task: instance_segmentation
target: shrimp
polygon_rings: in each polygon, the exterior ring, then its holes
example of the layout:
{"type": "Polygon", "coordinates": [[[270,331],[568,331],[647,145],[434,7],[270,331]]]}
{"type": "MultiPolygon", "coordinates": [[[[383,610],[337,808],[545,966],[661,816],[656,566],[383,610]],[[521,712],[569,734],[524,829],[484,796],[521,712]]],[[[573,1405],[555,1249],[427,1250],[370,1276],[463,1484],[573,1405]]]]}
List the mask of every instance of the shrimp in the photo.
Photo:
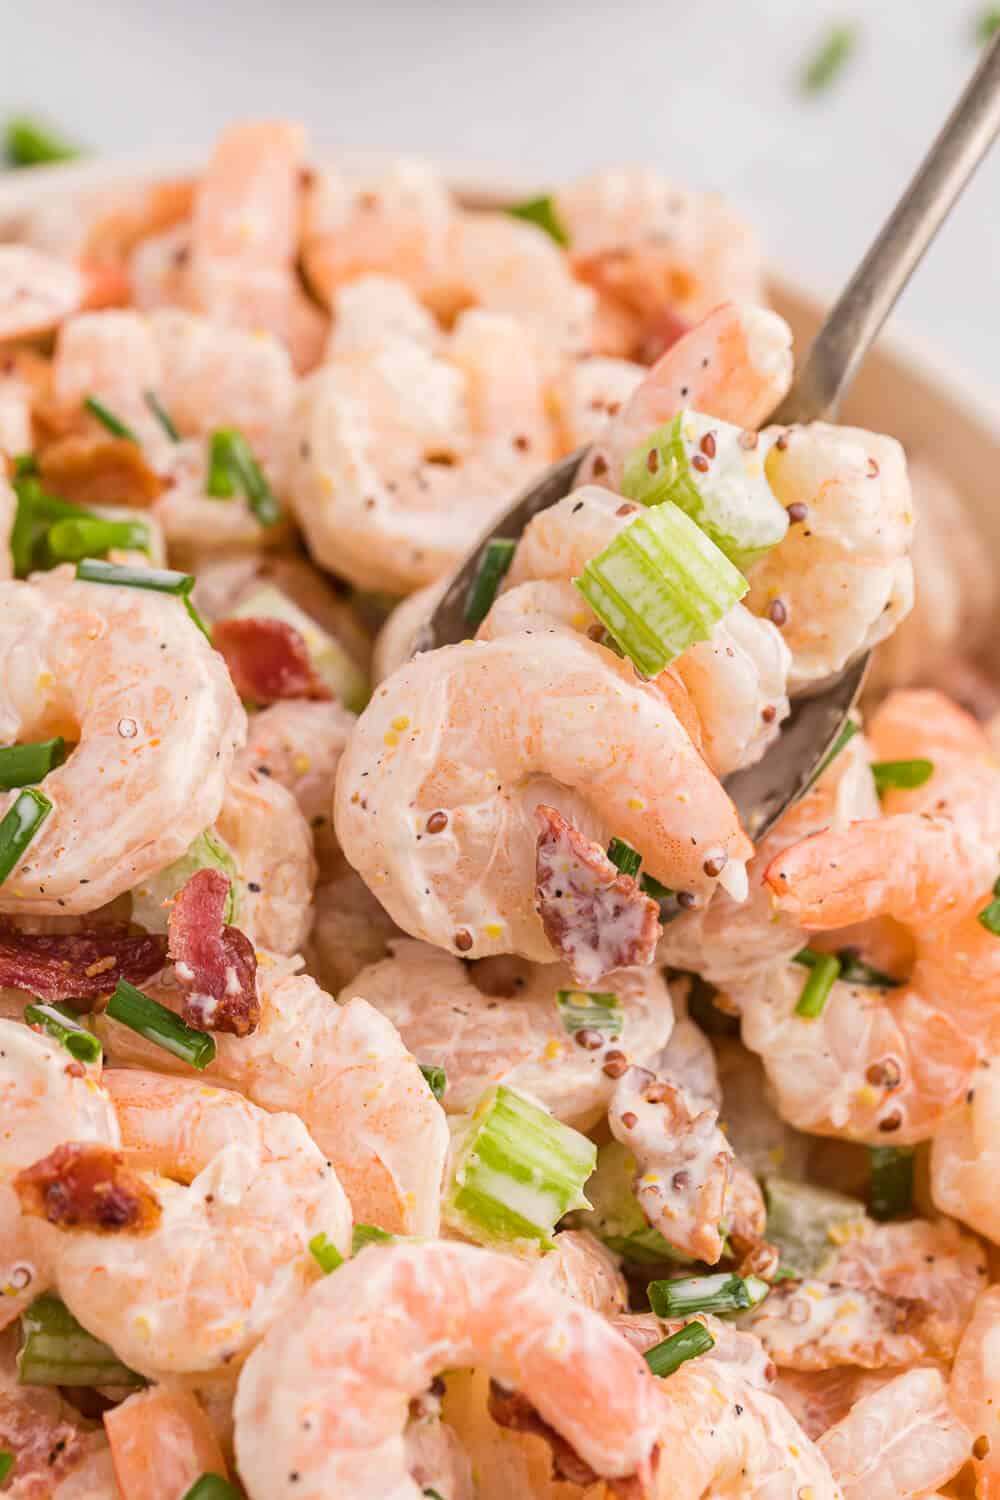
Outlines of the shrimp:
{"type": "Polygon", "coordinates": [[[914,530],[913,509],[903,450],[894,439],[851,428],[815,423],[787,430],[769,446],[765,467],[770,486],[783,506],[807,507],[805,517],[791,526],[782,541],[750,569],[750,591],[745,601],[753,613],[780,621],[784,641],[793,655],[789,685],[793,694],[841,670],[854,657],[888,637],[910,610],[913,599],[913,572],[909,552],[914,530]]]}
{"type": "Polygon", "coordinates": [[[293,794],[277,778],[253,738],[237,756],[214,827],[236,858],[240,891],[240,926],[253,941],[278,954],[296,953],[308,935],[312,917],[311,907],[316,870],[311,830],[293,794]]]}
{"type": "Polygon", "coordinates": [[[58,1042],[13,1020],[0,1019],[0,1330],[14,1320],[49,1285],[48,1266],[32,1252],[12,1182],[17,1172],[48,1153],[67,1139],[98,1142],[114,1148],[121,1142],[116,1113],[96,1069],[83,1069],[58,1042]]]}
{"type": "Polygon", "coordinates": [[[751,430],[758,428],[788,391],[792,374],[791,331],[779,315],[749,303],[726,302],[712,311],[666,351],[649,370],[640,385],[609,424],[582,466],[577,483],[595,479],[617,490],[625,459],[644,438],[687,406],[751,430]]]}
{"type": "Polygon", "coordinates": [[[160,1386],[137,1392],[104,1414],[104,1423],[109,1442],[115,1475],[123,1500],[175,1500],[178,1495],[183,1496],[202,1474],[211,1473],[227,1478],[227,1470],[218,1439],[202,1406],[191,1391],[160,1386]]]}
{"type": "Polygon", "coordinates": [[[336,1495],[346,1500],[378,1492],[404,1499],[421,1493],[406,1471],[403,1432],[409,1400],[425,1389],[439,1368],[484,1364],[497,1379],[517,1387],[588,1466],[607,1477],[646,1473],[662,1420],[662,1401],[641,1357],[597,1314],[537,1282],[535,1272],[514,1259],[469,1246],[439,1241],[431,1244],[371,1246],[310,1292],[249,1360],[241,1373],[235,1402],[238,1469],[253,1500],[336,1495]]]}
{"type": "Polygon", "coordinates": [[[58,1153],[44,1159],[17,1179],[23,1206],[29,1215],[32,1239],[52,1266],[56,1289],[82,1325],[109,1345],[126,1365],[152,1378],[216,1370],[244,1357],[275,1320],[283,1320],[320,1271],[308,1250],[309,1239],[322,1232],[345,1255],[349,1248],[351,1217],[347,1199],[334,1171],[297,1116],[268,1113],[231,1091],[208,1087],[202,1082],[131,1070],[107,1070],[104,1081],[116,1109],[128,1166],[128,1187],[115,1164],[107,1170],[122,1192],[149,1192],[158,1208],[145,1232],[92,1228],[43,1216],[29,1188],[31,1179],[60,1181],[58,1153]]]}
{"type": "Polygon", "coordinates": [[[936,1209],[960,1220],[995,1243],[1000,1243],[1000,1204],[997,1200],[994,1157],[1000,1121],[1000,1086],[996,1082],[995,1056],[983,1060],[973,1079],[973,1084],[961,1106],[938,1127],[931,1144],[930,1167],[931,1196],[936,1209]]]}
{"type": "Polygon", "coordinates": [[[532,902],[537,878],[535,809],[542,801],[566,811],[603,846],[614,833],[641,852],[648,872],[664,883],[703,899],[720,878],[737,897],[746,893],[744,864],[751,850],[728,799],[659,693],[637,681],[630,665],[583,637],[566,632],[540,638],[524,635],[449,647],[419,656],[383,684],[359,719],[342,759],[335,799],[335,826],[342,851],[405,931],[471,958],[512,951],[537,961],[551,961],[552,951],[532,902]]]}
{"type": "Polygon", "coordinates": [[[332,327],[326,353],[327,360],[351,351],[370,348],[373,343],[399,338],[420,344],[431,350],[442,347],[444,341],[434,317],[404,282],[382,274],[374,273],[360,276],[338,288],[335,304],[336,317],[332,327]]]}
{"type": "Polygon", "coordinates": [[[332,867],[326,870],[315,891],[311,932],[303,948],[306,970],[324,990],[335,995],[346,987],[366,965],[375,964],[388,954],[390,940],[402,936],[398,928],[356,872],[339,855],[332,867]]]}
{"type": "MultiPolygon", "coordinates": [[[[176,859],[218,815],[237,748],[245,737],[246,719],[223,662],[187,616],[179,599],[149,590],[76,581],[59,568],[30,581],[0,583],[0,655],[5,675],[0,705],[0,739],[7,743],[34,741],[61,734],[77,744],[68,761],[48,774],[42,787],[53,808],[0,890],[0,910],[26,914],[84,913],[96,909],[176,859]]],[[[3,793],[4,812],[20,793],[3,793]]]]}
{"type": "Polygon", "coordinates": [[[953,1365],[949,1391],[951,1409],[972,1435],[972,1455],[978,1495],[983,1500],[996,1500],[1000,1493],[1000,1401],[997,1389],[997,1351],[1000,1322],[1000,1286],[994,1285],[980,1293],[961,1339],[953,1365]]]}
{"type": "MultiPolygon", "coordinates": [[[[392,1024],[360,997],[340,1007],[291,961],[259,951],[257,977],[262,1020],[247,1038],[215,1033],[217,1055],[203,1075],[226,1088],[237,1090],[260,1108],[297,1114],[334,1168],[350,1200],[356,1221],[375,1224],[393,1234],[435,1235],[439,1229],[441,1191],[450,1139],[445,1115],[392,1024]]],[[[186,1068],[105,1016],[96,1023],[118,1064],[186,1068]]],[[[180,1010],[180,992],[166,974],[150,992],[170,1009],[180,1010]]]]}
{"type": "Polygon", "coordinates": [[[760,1338],[772,1359],[781,1367],[807,1372],[849,1365],[871,1369],[904,1368],[921,1361],[951,1361],[977,1295],[986,1284],[985,1254],[977,1239],[960,1231],[952,1221],[942,1219],[868,1225],[861,1235],[847,1240],[819,1278],[782,1282],[741,1323],[760,1338]]]}
{"type": "Polygon", "coordinates": [[[594,355],[565,362],[555,377],[549,391],[549,401],[557,431],[557,445],[560,451],[568,453],[599,440],[609,422],[632,396],[646,374],[644,367],[629,360],[599,355],[594,355]]]}
{"type": "Polygon", "coordinates": [[[681,190],[645,168],[605,168],[556,191],[554,199],[555,212],[568,237],[574,274],[597,291],[602,303],[608,303],[623,331],[630,333],[629,348],[643,350],[669,320],[680,328],[698,321],[724,300],[760,301],[762,293],[761,254],[755,233],[719,196],[681,190]]]}
{"type": "Polygon", "coordinates": [[[444,593],[449,579],[444,577],[436,582],[417,590],[400,601],[389,615],[376,638],[372,660],[372,679],[374,684],[378,684],[390,676],[412,656],[419,630],[430,617],[444,593]]]}
{"type": "Polygon", "coordinates": [[[409,1418],[404,1434],[405,1468],[422,1495],[432,1494],[445,1495],[451,1500],[478,1500],[479,1492],[470,1461],[457,1436],[446,1422],[441,1421],[435,1409],[441,1405],[432,1394],[411,1403],[409,1418]]]}
{"type": "Polygon", "coordinates": [[[529,332],[509,317],[472,310],[460,317],[444,351],[435,354],[417,341],[396,336],[340,355],[303,383],[292,421],[291,494],[308,546],[317,560],[360,587],[404,593],[429,584],[459,561],[492,517],[553,456],[540,352],[529,332]]]}
{"type": "Polygon", "coordinates": [[[620,1033],[609,1039],[593,1029],[567,1033],[556,995],[576,989],[571,976],[561,965],[535,966],[518,959],[497,957],[469,966],[442,949],[403,938],[391,941],[389,956],[356,974],[340,997],[361,994],[394,1023],[406,1045],[423,1061],[443,1067],[449,1081],[443,1104],[450,1113],[469,1113],[486,1089],[499,1081],[531,1095],[558,1118],[583,1130],[594,1123],[610,1102],[615,1082],[603,1069],[610,1050],[637,1061],[647,1060],[666,1043],[674,1020],[669,991],[656,970],[623,970],[602,981],[618,998],[620,1033]]]}
{"type": "Polygon", "coordinates": [[[49,332],[81,308],[87,295],[84,276],[78,267],[24,244],[0,244],[0,343],[36,337],[49,332]]]}
{"type": "Polygon", "coordinates": [[[558,1293],[581,1303],[608,1318],[614,1318],[625,1313],[628,1303],[628,1288],[615,1255],[589,1232],[582,1230],[563,1230],[556,1233],[553,1239],[554,1248],[536,1262],[536,1280],[558,1293]]]}
{"type": "Polygon", "coordinates": [[[335,780],[340,761],[356,716],[333,702],[301,700],[281,701],[250,717],[246,747],[240,759],[245,768],[252,768],[257,777],[265,775],[292,794],[303,818],[311,829],[317,858],[324,874],[332,869],[337,853],[331,818],[335,780]]]}
{"type": "Polygon", "coordinates": [[[861,1398],[839,1423],[829,1429],[817,1444],[842,1489],[844,1500],[912,1500],[947,1482],[962,1467],[969,1453],[970,1435],[948,1406],[946,1381],[938,1370],[916,1369],[900,1375],[879,1390],[861,1398]]]}

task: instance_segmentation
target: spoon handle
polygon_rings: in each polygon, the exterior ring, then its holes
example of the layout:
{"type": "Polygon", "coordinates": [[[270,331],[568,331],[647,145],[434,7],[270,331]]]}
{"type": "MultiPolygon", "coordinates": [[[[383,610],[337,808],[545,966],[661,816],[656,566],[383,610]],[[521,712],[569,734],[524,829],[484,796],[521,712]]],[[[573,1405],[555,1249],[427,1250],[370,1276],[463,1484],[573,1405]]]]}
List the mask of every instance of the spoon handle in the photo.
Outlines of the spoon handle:
{"type": "Polygon", "coordinates": [[[795,378],[793,386],[770,420],[784,424],[834,416],[841,398],[917,265],[1000,129],[1000,35],[991,42],[964,91],[901,198],[819,330],[795,378]]]}

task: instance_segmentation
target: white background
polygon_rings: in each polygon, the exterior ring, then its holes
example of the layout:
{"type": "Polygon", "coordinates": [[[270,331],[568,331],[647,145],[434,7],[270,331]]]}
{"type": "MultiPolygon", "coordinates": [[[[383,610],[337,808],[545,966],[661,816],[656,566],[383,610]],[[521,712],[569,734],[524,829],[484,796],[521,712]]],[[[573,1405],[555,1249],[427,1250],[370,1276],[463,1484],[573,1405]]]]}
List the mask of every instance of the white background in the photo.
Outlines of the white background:
{"type": "MultiPolygon", "coordinates": [[[[976,61],[973,25],[978,0],[609,0],[354,0],[164,0],[143,4],[111,0],[0,0],[0,116],[17,109],[46,113],[76,137],[101,150],[199,145],[227,119],[265,113],[298,115],[322,144],[370,145],[506,165],[545,182],[601,163],[641,160],[688,184],[718,188],[734,199],[758,224],[770,256],[802,279],[834,291],[880,223],[976,61]],[[795,83],[799,68],[829,24],[853,16],[863,29],[860,49],[834,87],[818,99],[805,99],[795,83]]],[[[943,232],[896,315],[897,324],[1000,393],[995,353],[1000,325],[1000,146],[943,232]]]]}

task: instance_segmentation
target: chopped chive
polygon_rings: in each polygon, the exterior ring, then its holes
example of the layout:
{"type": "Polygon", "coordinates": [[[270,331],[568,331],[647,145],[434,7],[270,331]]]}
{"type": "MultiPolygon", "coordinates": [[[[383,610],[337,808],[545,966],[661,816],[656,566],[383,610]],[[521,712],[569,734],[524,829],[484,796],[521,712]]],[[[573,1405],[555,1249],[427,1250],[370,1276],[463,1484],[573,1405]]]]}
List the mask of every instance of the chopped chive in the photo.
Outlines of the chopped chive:
{"type": "Polygon", "coordinates": [[[661,903],[668,901],[675,895],[675,891],[667,887],[651,875],[644,873],[640,877],[640,888],[644,894],[661,903]]]}
{"type": "Polygon", "coordinates": [[[209,630],[190,598],[196,580],[194,576],[173,570],[146,568],[128,564],[114,564],[100,559],[84,558],[77,563],[76,578],[83,581],[151,590],[180,597],[191,619],[207,638],[211,639],[209,630]]]}
{"type": "Polygon", "coordinates": [[[773,1286],[785,1281],[802,1279],[800,1273],[789,1267],[784,1266],[780,1266],[773,1274],[771,1280],[773,1286]]]}
{"type": "Polygon", "coordinates": [[[876,1219],[883,1221],[898,1217],[909,1212],[912,1206],[914,1164],[913,1149],[890,1147],[871,1147],[870,1151],[871,1165],[871,1177],[869,1198],[871,1215],[876,1219]]]}
{"type": "Polygon", "coordinates": [[[26,1309],[21,1318],[24,1343],[17,1357],[19,1383],[24,1385],[105,1386],[136,1386],[145,1384],[144,1378],[122,1364],[108,1346],[95,1338],[82,1327],[62,1301],[52,1294],[42,1294],[26,1309]]]}
{"type": "Polygon", "coordinates": [[[475,577],[468,594],[465,609],[465,622],[472,631],[477,630],[491,608],[500,585],[510,567],[517,545],[517,541],[501,538],[493,538],[483,548],[475,577]]]}
{"type": "Polygon", "coordinates": [[[666,1319],[702,1312],[720,1315],[746,1310],[759,1304],[767,1295],[770,1289],[768,1283],[755,1276],[741,1277],[735,1274],[721,1273],[712,1275],[653,1281],[647,1286],[647,1294],[653,1311],[659,1318],[666,1319]]]}
{"type": "Polygon", "coordinates": [[[7,162],[14,167],[22,167],[49,164],[73,159],[83,154],[80,148],[60,137],[55,131],[25,116],[16,116],[7,121],[5,130],[4,146],[7,162]]]}
{"type": "Polygon", "coordinates": [[[308,1249],[324,1273],[329,1274],[341,1266],[344,1262],[344,1258],[329,1239],[326,1234],[321,1232],[314,1236],[308,1243],[308,1249]]]}
{"type": "Polygon", "coordinates": [[[213,1036],[190,1027],[176,1014],[124,980],[119,980],[107,1006],[107,1015],[199,1070],[208,1066],[216,1056],[216,1046],[213,1036]]]}
{"type": "Polygon", "coordinates": [[[831,990],[841,971],[840,961],[835,955],[815,953],[805,948],[794,956],[794,961],[810,969],[810,974],[806,980],[795,1008],[795,1013],[803,1018],[814,1019],[821,1015],[831,990]]]}
{"type": "Polygon", "coordinates": [[[146,390],[144,394],[144,400],[148,408],[159,423],[170,440],[176,443],[181,441],[181,435],[167,411],[162,405],[153,390],[146,390]]]}
{"type": "Polygon", "coordinates": [[[840,978],[846,982],[882,988],[895,988],[900,986],[900,981],[885,973],[869,965],[859,958],[851,948],[842,948],[836,953],[841,966],[840,978]]]}
{"type": "Polygon", "coordinates": [[[15,576],[22,579],[35,568],[44,565],[44,559],[39,556],[40,547],[50,523],[65,518],[77,518],[84,514],[79,508],[45,491],[37,473],[26,472],[14,478],[13,485],[17,503],[10,539],[10,545],[15,576]]]}
{"type": "Polygon", "coordinates": [[[623,1014],[618,994],[611,992],[594,992],[561,989],[557,991],[557,1002],[564,1028],[571,1036],[582,1030],[596,1030],[612,1039],[617,1039],[621,1034],[623,1027],[623,1014]]]}
{"type": "Polygon", "coordinates": [[[246,438],[237,428],[216,429],[211,435],[206,492],[216,498],[230,498],[239,491],[243,494],[251,511],[263,527],[271,527],[283,519],[283,511],[272,491],[264,473],[254,456],[246,438]]]}
{"type": "Polygon", "coordinates": [[[50,771],[64,762],[66,757],[65,742],[60,736],[48,740],[0,748],[0,789],[9,790],[35,784],[43,780],[50,771]]]}
{"type": "Polygon", "coordinates": [[[13,457],[14,474],[16,478],[31,477],[38,477],[39,469],[37,457],[33,452],[26,452],[13,457]]]}
{"type": "Polygon", "coordinates": [[[913,789],[924,785],[934,772],[934,763],[928,759],[917,758],[910,760],[875,762],[871,764],[871,771],[875,781],[877,791],[880,796],[890,789],[913,789]]]}
{"type": "Polygon", "coordinates": [[[362,1249],[371,1244],[388,1244],[396,1241],[397,1236],[374,1225],[361,1223],[354,1225],[352,1233],[352,1255],[357,1255],[362,1249]]]}
{"type": "Polygon", "coordinates": [[[852,719],[848,718],[844,722],[835,739],[804,787],[803,792],[808,791],[818,780],[833,761],[860,730],[859,724],[852,719]]]}
{"type": "Polygon", "coordinates": [[[14,1467],[15,1460],[13,1454],[9,1451],[0,1451],[0,1484],[2,1484],[9,1478],[14,1467]]]}
{"type": "Polygon", "coordinates": [[[0,822],[0,885],[4,882],[12,872],[43,822],[52,810],[52,802],[42,793],[31,786],[21,791],[0,822]]]}
{"type": "Polygon", "coordinates": [[[97,516],[82,515],[76,518],[59,520],[49,528],[45,537],[46,548],[53,562],[76,562],[86,558],[99,558],[113,548],[148,552],[150,547],[149,528],[139,521],[117,522],[97,516]]]}
{"type": "Polygon", "coordinates": [[[993,898],[988,905],[978,913],[978,922],[995,936],[1000,936],[1000,877],[993,886],[993,898]]]}
{"type": "Polygon", "coordinates": [[[839,24],[832,27],[823,41],[802,69],[799,81],[804,92],[812,94],[821,92],[830,86],[855,50],[858,39],[858,28],[851,24],[839,24]]]}
{"type": "Polygon", "coordinates": [[[635,878],[639,871],[641,864],[641,855],[625,841],[614,836],[608,845],[607,854],[608,859],[625,875],[635,878]]]}
{"type": "Polygon", "coordinates": [[[506,210],[510,215],[534,224],[545,232],[560,246],[564,248],[569,245],[569,237],[556,212],[554,201],[551,195],[545,195],[511,206],[506,210]]]}
{"type": "Polygon", "coordinates": [[[639,514],[572,581],[639,671],[647,677],[656,676],[693,642],[709,638],[715,625],[747,591],[748,582],[700,527],[677,505],[667,501],[639,514]]]}
{"type": "Polygon", "coordinates": [[[988,43],[1000,28],[1000,6],[992,5],[984,8],[975,19],[974,31],[976,40],[982,45],[988,43]]]}
{"type": "Polygon", "coordinates": [[[444,1096],[447,1086],[447,1078],[445,1070],[439,1066],[419,1064],[420,1070],[431,1091],[435,1098],[440,1101],[444,1096]]]}
{"type": "Polygon", "coordinates": [[[95,1063],[102,1057],[102,1048],[99,1039],[79,1022],[51,1004],[36,1002],[25,1006],[24,1017],[26,1023],[43,1026],[47,1032],[63,1045],[72,1056],[82,1062],[95,1063]]]}
{"type": "Polygon", "coordinates": [[[695,1321],[690,1323],[673,1335],[666,1338],[645,1352],[644,1358],[653,1374],[660,1378],[668,1376],[689,1360],[705,1353],[714,1347],[715,1339],[702,1323],[695,1321]]]}
{"type": "Polygon", "coordinates": [[[442,1498],[438,1491],[432,1488],[423,1488],[422,1495],[425,1500],[442,1500],[442,1498]]]}
{"type": "Polygon", "coordinates": [[[214,1473],[209,1472],[200,1476],[181,1498],[181,1500],[241,1500],[242,1491],[238,1490],[225,1479],[214,1473]]]}
{"type": "Polygon", "coordinates": [[[138,443],[135,433],[103,403],[96,397],[88,394],[83,403],[85,408],[114,436],[138,443]]]}

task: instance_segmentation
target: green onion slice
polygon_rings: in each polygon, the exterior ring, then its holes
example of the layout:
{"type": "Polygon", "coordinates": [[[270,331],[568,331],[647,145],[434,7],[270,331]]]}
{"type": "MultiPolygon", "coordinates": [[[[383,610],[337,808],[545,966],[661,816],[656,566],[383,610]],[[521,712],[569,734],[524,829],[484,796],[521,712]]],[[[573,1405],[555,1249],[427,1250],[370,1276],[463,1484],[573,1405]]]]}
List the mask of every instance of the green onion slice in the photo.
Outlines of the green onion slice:
{"type": "Polygon", "coordinates": [[[341,1266],[344,1262],[344,1258],[333,1243],[329,1239],[326,1234],[321,1232],[311,1238],[308,1244],[308,1249],[324,1273],[329,1274],[341,1266]]]}
{"type": "Polygon", "coordinates": [[[191,1028],[173,1012],[126,981],[119,980],[115,990],[108,1002],[107,1015],[200,1071],[212,1062],[216,1053],[216,1043],[211,1035],[191,1028]]]}
{"type": "Polygon", "coordinates": [[[756,1306],[767,1296],[770,1289],[768,1283],[755,1276],[741,1277],[735,1274],[721,1273],[712,1275],[675,1279],[660,1280],[649,1283],[647,1293],[652,1309],[657,1316],[664,1320],[701,1312],[705,1312],[721,1315],[742,1311],[756,1306]]]}
{"type": "Polygon", "coordinates": [[[465,620],[470,630],[476,631],[489,612],[495,599],[500,585],[511,565],[517,545],[517,541],[501,538],[494,538],[489,541],[482,550],[476,574],[468,594],[465,609],[465,620]]]}
{"type": "Polygon", "coordinates": [[[527,200],[510,207],[506,210],[510,215],[534,224],[545,232],[560,246],[564,248],[569,245],[569,237],[556,212],[554,201],[551,195],[546,195],[527,200]]]}
{"type": "Polygon", "coordinates": [[[14,472],[15,477],[19,478],[39,475],[39,469],[37,457],[34,453],[29,451],[15,456],[13,460],[14,472]]]}
{"type": "Polygon", "coordinates": [[[747,591],[747,581],[703,531],[677,506],[667,501],[637,516],[598,556],[590,560],[574,583],[637,669],[649,678],[657,675],[693,642],[709,638],[715,625],[747,591]]]}
{"type": "Polygon", "coordinates": [[[621,1035],[623,1027],[623,1013],[618,994],[611,992],[592,992],[562,989],[557,991],[557,1002],[564,1028],[571,1035],[586,1029],[599,1031],[610,1039],[617,1039],[621,1035]]]}
{"type": "Polygon", "coordinates": [[[20,1383],[25,1385],[104,1386],[137,1386],[145,1384],[144,1378],[121,1363],[110,1348],[87,1332],[58,1297],[45,1293],[35,1300],[22,1315],[22,1328],[25,1338],[17,1360],[20,1383]]]}
{"type": "Polygon", "coordinates": [[[75,1017],[56,1005],[42,1002],[33,1002],[25,1007],[24,1018],[26,1023],[43,1026],[46,1031],[64,1046],[73,1057],[84,1063],[95,1063],[102,1057],[102,1048],[99,1039],[78,1021],[75,1017]]]}
{"type": "Polygon", "coordinates": [[[84,407],[114,436],[138,443],[138,439],[135,434],[122,420],[94,395],[88,395],[84,400],[84,407]]]}
{"type": "Polygon", "coordinates": [[[9,790],[35,784],[43,780],[49,772],[64,762],[66,758],[65,741],[60,736],[48,740],[0,748],[0,789],[9,790]]]}
{"type": "Polygon", "coordinates": [[[873,1217],[881,1221],[892,1219],[908,1213],[912,1207],[914,1163],[913,1149],[890,1147],[871,1147],[870,1151],[871,1165],[870,1210],[873,1217]]]}
{"type": "Polygon", "coordinates": [[[707,1352],[714,1347],[715,1340],[703,1323],[693,1321],[673,1335],[666,1338],[645,1352],[645,1360],[654,1375],[661,1378],[671,1375],[685,1362],[707,1352]]]}
{"type": "Polygon", "coordinates": [[[396,1242],[397,1236],[374,1225],[362,1223],[354,1225],[352,1233],[352,1255],[356,1255],[367,1246],[373,1244],[388,1244],[396,1242]]]}
{"type": "Polygon", "coordinates": [[[800,81],[803,91],[812,94],[820,93],[830,86],[855,50],[858,39],[858,29],[852,24],[838,24],[831,28],[823,41],[806,63],[801,72],[800,81]]]}
{"type": "Polygon", "coordinates": [[[4,882],[12,872],[44,821],[52,811],[52,802],[42,793],[31,786],[21,791],[0,822],[0,885],[4,882]]]}
{"type": "Polygon", "coordinates": [[[607,854],[608,859],[625,875],[635,878],[638,874],[642,859],[641,855],[625,841],[614,836],[608,845],[607,854]]]}
{"type": "Polygon", "coordinates": [[[237,428],[216,429],[211,435],[206,492],[216,498],[230,498],[239,491],[243,494],[251,511],[263,527],[270,527],[283,520],[283,511],[272,491],[264,473],[254,456],[246,438],[237,428]]]}
{"type": "Polygon", "coordinates": [[[855,720],[848,718],[843,724],[829,749],[822,758],[803,789],[803,793],[811,788],[818,780],[833,761],[853,738],[860,732],[860,726],[855,720]]]}
{"type": "Polygon", "coordinates": [[[420,1064],[420,1070],[432,1093],[439,1102],[444,1096],[447,1086],[447,1076],[445,1070],[439,1066],[420,1064]]]}
{"type": "Polygon", "coordinates": [[[144,400],[147,406],[170,440],[176,443],[181,441],[181,434],[168,413],[152,390],[146,390],[144,394],[144,400]]]}
{"type": "Polygon", "coordinates": [[[840,978],[847,983],[866,985],[881,988],[897,988],[902,982],[862,961],[851,948],[842,948],[836,953],[841,966],[840,978]]]}
{"type": "Polygon", "coordinates": [[[80,149],[59,136],[55,131],[26,116],[17,116],[7,122],[4,139],[6,159],[12,167],[22,167],[49,164],[73,159],[83,154],[80,149]]]}
{"type": "Polygon", "coordinates": [[[978,913],[978,921],[995,936],[1000,936],[1000,877],[993,885],[993,898],[988,905],[978,913]]]}
{"type": "Polygon", "coordinates": [[[54,563],[79,561],[86,558],[97,558],[114,548],[135,551],[149,551],[151,544],[149,528],[142,523],[133,521],[119,522],[97,516],[83,514],[73,519],[66,518],[53,524],[46,533],[45,541],[47,550],[54,563]]]}
{"type": "Polygon", "coordinates": [[[241,1500],[242,1491],[238,1490],[226,1480],[217,1474],[209,1472],[200,1476],[185,1493],[181,1500],[241,1500]]]}
{"type": "Polygon", "coordinates": [[[65,518],[74,519],[86,514],[78,507],[45,491],[36,472],[25,472],[16,476],[13,483],[17,504],[10,539],[10,544],[15,576],[22,579],[35,568],[44,565],[45,559],[39,555],[41,546],[51,523],[65,518]]]}
{"type": "Polygon", "coordinates": [[[810,974],[806,980],[795,1008],[795,1013],[803,1018],[814,1019],[821,1015],[832,988],[841,973],[840,961],[835,955],[815,952],[807,948],[794,955],[794,961],[810,969],[810,974]]]}
{"type": "Polygon", "coordinates": [[[211,639],[209,630],[190,598],[196,580],[194,576],[167,569],[144,568],[126,564],[115,564],[95,558],[85,558],[77,563],[76,579],[97,583],[146,589],[180,597],[191,619],[207,638],[211,639]]]}
{"type": "Polygon", "coordinates": [[[423,1488],[422,1495],[425,1500],[442,1500],[442,1498],[437,1490],[430,1488],[423,1488]]]}
{"type": "Polygon", "coordinates": [[[13,1453],[5,1450],[0,1452],[0,1484],[2,1484],[9,1478],[14,1467],[15,1461],[13,1453]]]}
{"type": "Polygon", "coordinates": [[[875,762],[870,765],[877,791],[880,796],[891,789],[913,789],[924,785],[934,772],[934,763],[928,759],[917,758],[910,760],[875,762]]]}

